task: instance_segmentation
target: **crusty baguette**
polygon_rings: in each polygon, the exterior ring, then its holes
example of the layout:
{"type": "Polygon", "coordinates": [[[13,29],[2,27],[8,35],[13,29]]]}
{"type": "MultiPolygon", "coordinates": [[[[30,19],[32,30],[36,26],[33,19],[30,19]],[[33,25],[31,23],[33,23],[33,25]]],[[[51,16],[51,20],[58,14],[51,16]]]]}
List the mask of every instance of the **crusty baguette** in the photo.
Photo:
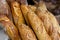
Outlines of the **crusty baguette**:
{"type": "Polygon", "coordinates": [[[46,28],[47,33],[48,33],[49,35],[52,30],[52,25],[49,19],[48,14],[44,13],[39,10],[36,11],[37,16],[41,19],[43,23],[45,28],[46,28]]]}
{"type": "Polygon", "coordinates": [[[54,26],[59,27],[59,25],[56,18],[51,12],[47,11],[46,14],[47,12],[50,19],[54,26]]]}
{"type": "Polygon", "coordinates": [[[59,25],[53,15],[51,15],[51,12],[50,14],[46,7],[44,3],[42,2],[41,1],[37,9],[36,13],[43,22],[44,23],[44,27],[45,27],[48,34],[50,35],[53,40],[60,40],[58,33],[58,26],[59,28],[58,24],[59,25]],[[55,22],[54,23],[54,21],[55,21],[55,22]]]}
{"type": "Polygon", "coordinates": [[[15,25],[18,26],[20,24],[26,23],[25,22],[21,11],[20,6],[18,2],[12,2],[11,5],[12,14],[14,19],[15,25]]]}
{"type": "Polygon", "coordinates": [[[47,33],[44,27],[43,23],[35,13],[31,11],[29,11],[27,15],[29,21],[32,27],[32,28],[34,31],[38,39],[39,40],[51,40],[51,39],[47,33]]]}
{"type": "MultiPolygon", "coordinates": [[[[60,28],[56,18],[55,17],[52,13],[48,11],[47,13],[48,13],[49,18],[51,20],[51,22],[54,28],[55,28],[56,30],[55,30],[55,33],[57,31],[58,36],[60,36],[60,28]]],[[[54,39],[57,40],[57,38],[60,40],[60,38],[59,38],[57,36],[55,37],[55,34],[54,36],[55,38],[54,39]],[[55,38],[56,38],[56,39],[55,38]]],[[[53,36],[53,35],[52,35],[53,36]]]]}
{"type": "Polygon", "coordinates": [[[49,29],[51,26],[51,24],[47,13],[46,12],[47,9],[46,8],[45,4],[42,2],[41,1],[38,5],[36,12],[37,15],[42,21],[43,22],[47,32],[50,33],[49,30],[49,29]]]}
{"type": "Polygon", "coordinates": [[[36,11],[37,16],[41,19],[43,23],[45,28],[46,28],[47,33],[48,33],[49,35],[52,30],[52,23],[51,23],[47,13],[46,12],[47,9],[46,8],[45,4],[42,2],[40,3],[39,4],[36,11]]]}
{"type": "Polygon", "coordinates": [[[23,40],[37,40],[35,35],[32,30],[33,29],[28,28],[30,27],[25,25],[26,24],[21,24],[21,26],[20,24],[18,28],[22,39],[23,40]]]}
{"type": "Polygon", "coordinates": [[[47,14],[45,13],[42,14],[42,12],[38,11],[37,14],[39,17],[43,22],[44,23],[44,27],[45,27],[47,32],[53,40],[55,40],[59,39],[59,35],[58,34],[59,30],[57,33],[57,29],[54,27],[47,14]]]}
{"type": "Polygon", "coordinates": [[[22,3],[21,8],[22,12],[24,17],[27,24],[30,25],[27,17],[27,14],[30,10],[29,10],[30,8],[33,12],[34,11],[37,9],[35,8],[37,7],[33,6],[29,5],[31,6],[23,4],[22,3]],[[33,9],[33,7],[34,7],[34,8],[33,9]]]}
{"type": "Polygon", "coordinates": [[[0,15],[0,22],[8,35],[9,36],[11,40],[21,40],[18,34],[18,30],[17,29],[14,25],[6,16],[2,15],[0,15]]]}
{"type": "Polygon", "coordinates": [[[29,25],[29,23],[27,17],[27,13],[29,12],[28,5],[26,5],[22,4],[21,7],[22,12],[25,19],[28,25],[29,25]]]}

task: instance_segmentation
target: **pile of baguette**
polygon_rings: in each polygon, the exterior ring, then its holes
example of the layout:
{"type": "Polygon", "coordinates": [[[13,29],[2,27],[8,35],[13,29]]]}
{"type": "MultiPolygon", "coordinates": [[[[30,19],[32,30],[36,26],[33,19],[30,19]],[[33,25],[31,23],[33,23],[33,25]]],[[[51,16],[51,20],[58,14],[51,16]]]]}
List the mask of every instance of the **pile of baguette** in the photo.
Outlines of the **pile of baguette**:
{"type": "Polygon", "coordinates": [[[58,23],[55,17],[52,13],[47,10],[45,3],[41,1],[39,2],[33,1],[37,4],[33,5],[29,5],[27,2],[27,0],[21,0],[11,1],[13,0],[9,1],[8,0],[6,1],[10,3],[8,3],[11,11],[11,14],[9,13],[4,14],[0,13],[0,24],[3,26],[4,30],[11,40],[60,40],[60,28],[58,23]],[[8,16],[8,14],[9,14],[9,15],[8,16]]]}

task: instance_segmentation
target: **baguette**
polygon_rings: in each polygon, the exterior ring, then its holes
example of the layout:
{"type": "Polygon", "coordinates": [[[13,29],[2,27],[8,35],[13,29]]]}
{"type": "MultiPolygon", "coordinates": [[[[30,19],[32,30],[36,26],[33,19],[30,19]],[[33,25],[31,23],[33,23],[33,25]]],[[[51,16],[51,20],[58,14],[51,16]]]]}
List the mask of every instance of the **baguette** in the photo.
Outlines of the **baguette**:
{"type": "Polygon", "coordinates": [[[53,30],[49,28],[53,27],[52,26],[52,25],[49,19],[48,14],[44,13],[43,13],[39,10],[36,11],[37,16],[41,19],[44,25],[44,27],[45,27],[48,34],[51,33],[49,32],[53,30]],[[50,30],[49,31],[49,29],[50,29],[50,30]]]}
{"type": "Polygon", "coordinates": [[[39,40],[51,40],[51,39],[47,33],[44,27],[43,23],[35,13],[31,11],[29,11],[29,13],[27,15],[29,22],[31,25],[31,26],[35,33],[38,39],[39,40]]]}
{"type": "Polygon", "coordinates": [[[4,15],[0,15],[0,22],[3,27],[10,38],[12,40],[21,40],[18,34],[18,31],[14,24],[4,15]]]}
{"type": "Polygon", "coordinates": [[[21,24],[25,23],[24,18],[21,11],[20,6],[18,2],[12,2],[11,5],[12,14],[14,19],[15,25],[17,26],[21,24]]]}
{"type": "Polygon", "coordinates": [[[24,17],[27,24],[29,25],[28,19],[27,18],[27,14],[29,11],[28,5],[22,4],[21,7],[22,12],[24,17]]]}
{"type": "Polygon", "coordinates": [[[42,2],[40,2],[37,10],[36,13],[43,22],[44,23],[44,26],[46,28],[47,33],[50,35],[51,38],[52,38],[52,40],[60,40],[59,35],[58,35],[58,26],[57,25],[59,25],[54,17],[52,17],[53,15],[51,15],[51,13],[49,13],[49,11],[47,10],[47,8],[46,8],[45,4],[42,2]],[[49,14],[50,14],[50,15],[49,14]],[[50,15],[51,15],[51,16],[50,15]],[[55,22],[54,22],[55,21],[55,22]]]}
{"type": "Polygon", "coordinates": [[[30,30],[29,26],[24,25],[26,24],[22,24],[20,25],[19,26],[19,30],[22,40],[37,40],[35,35],[31,29],[30,30]]]}

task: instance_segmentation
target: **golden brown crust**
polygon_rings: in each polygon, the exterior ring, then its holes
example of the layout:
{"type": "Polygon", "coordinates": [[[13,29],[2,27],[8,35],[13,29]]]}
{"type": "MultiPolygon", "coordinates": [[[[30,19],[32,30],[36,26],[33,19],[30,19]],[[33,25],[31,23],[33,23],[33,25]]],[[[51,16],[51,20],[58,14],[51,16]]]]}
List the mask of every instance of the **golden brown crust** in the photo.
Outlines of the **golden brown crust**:
{"type": "Polygon", "coordinates": [[[54,40],[58,40],[59,39],[60,40],[59,33],[60,35],[60,30],[59,25],[54,15],[48,11],[48,15],[50,20],[52,24],[54,29],[55,29],[55,36],[53,33],[52,37],[54,37],[54,40]],[[57,37],[56,35],[57,33],[57,37]]]}
{"type": "Polygon", "coordinates": [[[29,21],[33,29],[37,36],[39,40],[49,40],[47,39],[51,40],[51,39],[47,33],[42,22],[39,18],[34,12],[30,11],[29,10],[28,17],[29,21]]]}
{"type": "Polygon", "coordinates": [[[28,19],[27,18],[27,14],[29,11],[28,6],[27,5],[23,5],[22,3],[21,8],[22,12],[25,19],[28,25],[29,25],[28,19]]]}
{"type": "MultiPolygon", "coordinates": [[[[41,19],[43,23],[45,28],[46,28],[47,33],[50,33],[49,28],[53,27],[52,26],[51,22],[50,21],[47,13],[44,13],[39,10],[36,11],[37,16],[41,19]]],[[[51,28],[50,30],[52,30],[51,28]]]]}
{"type": "Polygon", "coordinates": [[[14,25],[6,16],[2,15],[0,15],[0,22],[3,26],[3,27],[8,35],[11,39],[12,40],[21,40],[18,34],[18,31],[14,25]]]}
{"type": "Polygon", "coordinates": [[[12,13],[14,20],[16,26],[18,26],[20,24],[26,23],[25,22],[21,11],[20,6],[18,2],[13,2],[12,4],[11,2],[11,7],[12,13]]]}
{"type": "Polygon", "coordinates": [[[31,29],[30,30],[29,26],[27,26],[23,24],[19,26],[19,30],[22,40],[37,40],[35,35],[31,29]]]}
{"type": "Polygon", "coordinates": [[[54,16],[48,11],[47,10],[47,9],[44,3],[40,3],[38,8],[36,12],[36,13],[43,22],[47,32],[51,37],[53,40],[60,40],[58,33],[58,31],[57,31],[59,26],[57,25],[59,25],[56,20],[54,16]]]}

